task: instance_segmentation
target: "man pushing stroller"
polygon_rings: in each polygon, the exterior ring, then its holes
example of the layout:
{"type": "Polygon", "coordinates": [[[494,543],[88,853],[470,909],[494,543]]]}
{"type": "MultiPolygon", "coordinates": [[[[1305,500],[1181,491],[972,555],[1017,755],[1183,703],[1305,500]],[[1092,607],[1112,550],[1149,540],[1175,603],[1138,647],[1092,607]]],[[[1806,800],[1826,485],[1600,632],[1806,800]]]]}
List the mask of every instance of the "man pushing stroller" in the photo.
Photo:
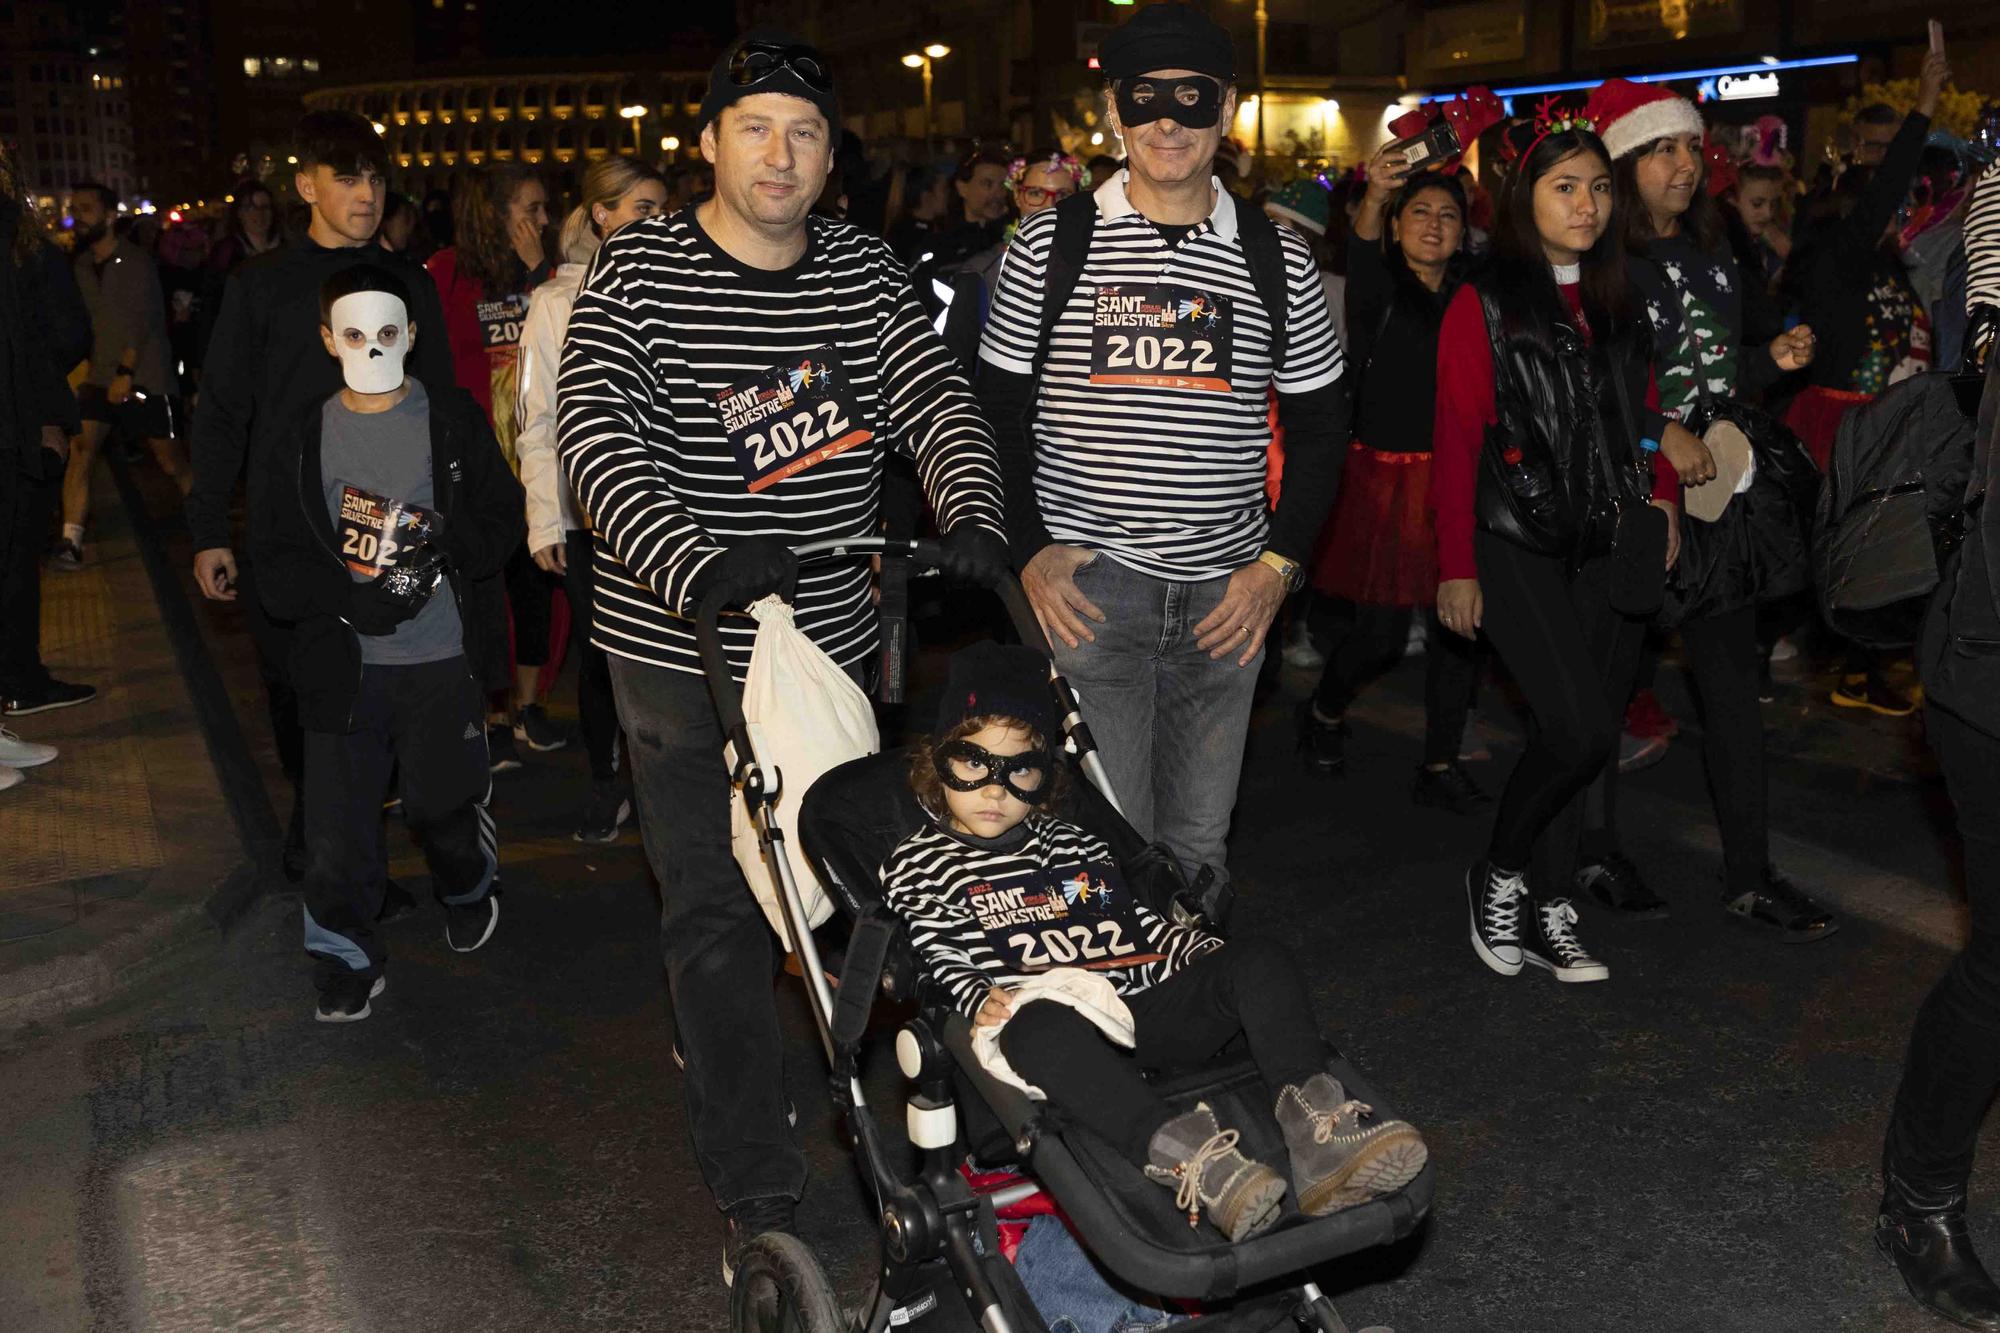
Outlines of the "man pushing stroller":
{"type": "Polygon", "coordinates": [[[1274,1111],[1291,1160],[1291,1180],[1301,1212],[1317,1217],[1398,1190],[1416,1178],[1428,1158],[1422,1136],[1404,1121],[1377,1119],[1330,1074],[1302,979],[1283,949],[1257,940],[1228,944],[1195,928],[1170,923],[1135,900],[1103,842],[1052,815],[1063,777],[1050,745],[1056,733],[1044,658],[1028,648],[981,644],[955,654],[934,742],[914,754],[910,782],[931,823],[898,846],[884,868],[885,899],[905,921],[927,977],[975,1027],[975,1049],[996,1076],[1040,1092],[1069,1119],[1089,1129],[1175,1194],[1193,1225],[1199,1211],[1234,1243],[1254,1236],[1277,1221],[1286,1177],[1239,1152],[1237,1129],[1222,1127],[1206,1103],[1177,1114],[1142,1078],[1139,1070],[1204,1062],[1240,1033],[1276,1100],[1274,1111]]]}

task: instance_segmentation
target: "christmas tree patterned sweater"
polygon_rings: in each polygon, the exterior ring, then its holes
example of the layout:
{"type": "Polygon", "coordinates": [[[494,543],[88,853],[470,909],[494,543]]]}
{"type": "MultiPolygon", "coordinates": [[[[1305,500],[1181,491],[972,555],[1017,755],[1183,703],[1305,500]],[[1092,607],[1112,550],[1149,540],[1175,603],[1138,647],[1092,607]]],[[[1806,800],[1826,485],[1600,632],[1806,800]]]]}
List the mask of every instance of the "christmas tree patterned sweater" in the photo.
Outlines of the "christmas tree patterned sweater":
{"type": "Polygon", "coordinates": [[[1702,387],[1713,396],[1755,397],[1780,375],[1767,346],[1782,330],[1782,319],[1760,285],[1743,283],[1734,255],[1724,241],[1707,253],[1684,234],[1650,243],[1646,256],[1628,259],[1628,273],[1639,294],[1654,333],[1654,362],[1663,414],[1678,420],[1692,412],[1702,387]]]}

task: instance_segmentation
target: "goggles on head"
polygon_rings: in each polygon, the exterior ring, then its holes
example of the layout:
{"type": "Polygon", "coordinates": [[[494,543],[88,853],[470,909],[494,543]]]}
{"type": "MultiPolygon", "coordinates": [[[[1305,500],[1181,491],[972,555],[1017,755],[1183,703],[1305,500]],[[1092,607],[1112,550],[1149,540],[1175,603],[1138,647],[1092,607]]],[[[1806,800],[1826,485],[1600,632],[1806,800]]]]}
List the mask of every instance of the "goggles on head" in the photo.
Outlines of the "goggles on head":
{"type": "Polygon", "coordinates": [[[1116,85],[1116,100],[1121,120],[1129,128],[1169,118],[1189,129],[1207,129],[1219,123],[1222,100],[1221,82],[1211,77],[1198,75],[1169,78],[1148,75],[1121,81],[1116,85]]]}
{"type": "Polygon", "coordinates": [[[952,790],[969,793],[997,783],[1026,805],[1037,805],[1047,791],[1053,776],[1053,761],[1049,751],[1040,748],[1013,755],[996,755],[967,740],[959,739],[937,747],[933,754],[933,762],[940,781],[952,790]]]}
{"type": "Polygon", "coordinates": [[[784,70],[790,70],[807,86],[823,94],[833,89],[832,77],[818,51],[812,47],[803,45],[785,45],[762,42],[747,42],[732,54],[727,71],[729,82],[736,87],[750,87],[784,70]]]}

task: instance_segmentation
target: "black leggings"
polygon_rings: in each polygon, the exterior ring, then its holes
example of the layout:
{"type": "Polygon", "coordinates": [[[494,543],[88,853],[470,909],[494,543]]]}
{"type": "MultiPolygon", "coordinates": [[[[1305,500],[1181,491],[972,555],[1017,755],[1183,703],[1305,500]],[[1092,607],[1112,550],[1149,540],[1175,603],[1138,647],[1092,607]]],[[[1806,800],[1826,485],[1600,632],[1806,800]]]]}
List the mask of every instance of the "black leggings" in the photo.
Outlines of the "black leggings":
{"type": "Polygon", "coordinates": [[[1456,761],[1467,716],[1476,690],[1479,661],[1477,645],[1442,628],[1433,608],[1394,607],[1360,604],[1342,599],[1329,599],[1327,621],[1332,645],[1313,703],[1319,714],[1328,720],[1342,717],[1362,687],[1393,667],[1404,654],[1413,615],[1423,614],[1426,630],[1426,726],[1424,764],[1437,767],[1456,761]]]}
{"type": "Polygon", "coordinates": [[[1953,961],[1919,1010],[1886,1138],[1883,1164],[1922,1202],[1942,1208],[1966,1189],[1981,1124],[2000,1084],[2000,741],[1936,708],[1928,708],[1925,722],[1957,813],[1964,849],[1970,932],[1963,952],[1953,961]]]}
{"type": "Polygon", "coordinates": [[[1128,1052],[1111,1044],[1095,1025],[1070,1006],[1046,1000],[1023,1003],[1002,1027],[999,1045],[1009,1065],[1069,1119],[1090,1129],[1139,1166],[1147,1164],[1150,1140],[1174,1113],[1141,1077],[1140,1070],[1196,1065],[1207,1060],[1239,1034],[1245,1036],[1260,1073],[1274,1093],[1289,1084],[1301,1084],[1325,1068],[1327,1052],[1316,1029],[1302,978],[1284,948],[1264,940],[1235,941],[1190,963],[1166,981],[1123,998],[1133,1017],[1136,1046],[1128,1052]]]}
{"type": "Polygon", "coordinates": [[[1594,559],[1571,577],[1560,559],[1533,554],[1482,530],[1475,534],[1475,548],[1484,603],[1483,627],[1525,697],[1531,713],[1530,740],[1503,790],[1489,849],[1490,861],[1506,870],[1527,870],[1537,896],[1566,896],[1574,879],[1583,814],[1580,794],[1612,754],[1642,637],[1642,625],[1609,606],[1606,561],[1594,559]]]}
{"type": "Polygon", "coordinates": [[[577,659],[579,725],[594,780],[607,781],[615,777],[619,769],[618,740],[620,727],[606,653],[590,642],[594,611],[594,551],[592,535],[585,530],[565,533],[566,556],[565,587],[571,610],[571,644],[577,659]]]}
{"type": "MultiPolygon", "coordinates": [[[[1756,606],[1683,624],[1681,632],[1702,713],[1704,764],[1723,847],[1725,900],[1760,889],[1769,860],[1769,843],[1764,724],[1758,696],[1762,667],[1756,606]]],[[[1586,797],[1586,826],[1581,845],[1586,855],[1602,855],[1617,851],[1616,798],[1618,779],[1616,764],[1607,764],[1586,797]]]]}
{"type": "Polygon", "coordinates": [[[552,577],[535,563],[524,541],[509,558],[504,570],[508,604],[511,610],[514,633],[514,662],[517,668],[546,666],[549,658],[552,617],[552,577]]]}

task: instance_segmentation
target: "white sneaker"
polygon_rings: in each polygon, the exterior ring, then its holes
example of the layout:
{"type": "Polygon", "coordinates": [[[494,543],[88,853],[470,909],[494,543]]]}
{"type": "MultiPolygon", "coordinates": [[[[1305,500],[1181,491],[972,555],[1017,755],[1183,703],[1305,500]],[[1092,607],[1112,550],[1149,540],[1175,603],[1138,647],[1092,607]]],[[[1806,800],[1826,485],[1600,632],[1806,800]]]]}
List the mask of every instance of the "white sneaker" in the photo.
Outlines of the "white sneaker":
{"type": "Polygon", "coordinates": [[[1798,644],[1789,636],[1781,636],[1774,643],[1769,660],[1774,663],[1791,662],[1799,656],[1798,644]]]}
{"type": "Polygon", "coordinates": [[[0,791],[4,791],[15,786],[21,785],[26,780],[20,772],[10,767],[0,766],[0,791]]]}
{"type": "Polygon", "coordinates": [[[1303,617],[1295,621],[1287,635],[1282,655],[1284,664],[1289,667],[1304,669],[1316,669],[1324,666],[1326,660],[1314,644],[1303,617]]]}
{"type": "Polygon", "coordinates": [[[0,725],[0,766],[12,769],[35,767],[50,762],[58,756],[59,750],[53,746],[25,741],[10,729],[0,725]]]}

